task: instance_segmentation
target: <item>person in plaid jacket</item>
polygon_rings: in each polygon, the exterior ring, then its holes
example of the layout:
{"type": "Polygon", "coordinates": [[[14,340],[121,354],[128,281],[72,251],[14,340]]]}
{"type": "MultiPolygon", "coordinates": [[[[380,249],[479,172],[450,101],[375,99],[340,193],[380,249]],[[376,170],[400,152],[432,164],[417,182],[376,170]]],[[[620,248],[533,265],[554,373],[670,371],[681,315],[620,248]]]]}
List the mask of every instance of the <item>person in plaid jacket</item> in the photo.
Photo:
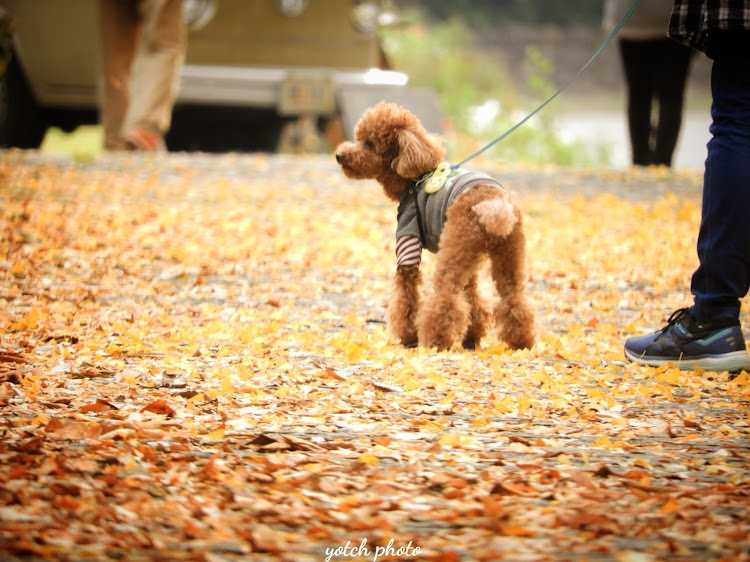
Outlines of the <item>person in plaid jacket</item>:
{"type": "Polygon", "coordinates": [[[697,243],[699,265],[692,277],[691,286],[694,301],[691,307],[674,311],[665,328],[653,334],[630,338],[625,343],[625,355],[630,361],[655,366],[670,362],[684,369],[702,368],[713,371],[750,371],[750,361],[740,324],[740,301],[750,290],[750,0],[675,0],[668,28],[668,36],[704,53],[713,60],[711,81],[712,97],[710,139],[705,167],[701,223],[697,243]]]}

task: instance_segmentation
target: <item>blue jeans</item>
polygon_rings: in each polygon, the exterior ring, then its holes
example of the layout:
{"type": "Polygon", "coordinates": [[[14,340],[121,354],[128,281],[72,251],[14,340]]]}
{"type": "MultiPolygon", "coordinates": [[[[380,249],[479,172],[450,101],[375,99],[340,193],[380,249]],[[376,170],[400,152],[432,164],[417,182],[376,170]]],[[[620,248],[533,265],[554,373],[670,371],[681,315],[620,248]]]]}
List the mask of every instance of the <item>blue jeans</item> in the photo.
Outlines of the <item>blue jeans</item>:
{"type": "Polygon", "coordinates": [[[739,318],[740,300],[750,290],[750,60],[746,57],[725,58],[717,57],[713,64],[711,83],[713,100],[711,132],[713,136],[708,145],[708,155],[705,166],[701,222],[697,246],[700,265],[693,275],[691,285],[694,302],[691,313],[696,320],[705,322],[728,317],[739,318]]]}

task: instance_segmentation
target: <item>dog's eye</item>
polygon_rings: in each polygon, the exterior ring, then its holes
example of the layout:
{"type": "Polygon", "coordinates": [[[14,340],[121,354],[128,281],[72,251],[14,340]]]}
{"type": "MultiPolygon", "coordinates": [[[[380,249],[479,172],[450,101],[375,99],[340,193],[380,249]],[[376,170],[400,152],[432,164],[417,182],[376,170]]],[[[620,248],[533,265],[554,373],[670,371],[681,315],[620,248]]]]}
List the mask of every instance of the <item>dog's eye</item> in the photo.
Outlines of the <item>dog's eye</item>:
{"type": "Polygon", "coordinates": [[[375,146],[373,142],[369,141],[365,141],[364,143],[364,147],[369,150],[374,150],[375,146]]]}

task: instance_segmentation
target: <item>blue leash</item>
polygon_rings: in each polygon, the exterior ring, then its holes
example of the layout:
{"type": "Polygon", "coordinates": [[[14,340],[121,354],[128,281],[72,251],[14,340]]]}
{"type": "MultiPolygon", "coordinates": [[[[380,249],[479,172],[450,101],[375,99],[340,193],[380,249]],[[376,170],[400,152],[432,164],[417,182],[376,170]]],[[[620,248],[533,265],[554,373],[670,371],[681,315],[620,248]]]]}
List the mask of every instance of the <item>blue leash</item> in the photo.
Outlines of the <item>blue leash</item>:
{"type": "Polygon", "coordinates": [[[641,4],[644,0],[636,0],[625,14],[606,39],[584,66],[566,83],[559,89],[548,99],[524,118],[500,136],[470,156],[466,158],[457,164],[452,165],[450,169],[455,169],[460,167],[483,153],[508,136],[525,123],[545,107],[577,79],[586,69],[601,53],[609,44],[641,4]]]}

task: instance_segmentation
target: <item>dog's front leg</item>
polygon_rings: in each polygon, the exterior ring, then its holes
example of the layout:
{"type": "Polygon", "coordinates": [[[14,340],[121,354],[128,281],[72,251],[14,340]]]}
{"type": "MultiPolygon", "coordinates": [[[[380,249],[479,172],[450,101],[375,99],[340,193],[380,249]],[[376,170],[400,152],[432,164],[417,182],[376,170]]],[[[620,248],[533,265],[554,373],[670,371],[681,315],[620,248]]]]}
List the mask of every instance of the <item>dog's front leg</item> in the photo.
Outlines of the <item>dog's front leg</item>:
{"type": "Polygon", "coordinates": [[[388,306],[387,315],[388,324],[392,334],[397,338],[402,345],[409,347],[415,347],[418,343],[416,323],[416,318],[419,307],[420,295],[420,287],[422,278],[419,266],[399,266],[396,271],[394,282],[394,294],[388,306]]]}

